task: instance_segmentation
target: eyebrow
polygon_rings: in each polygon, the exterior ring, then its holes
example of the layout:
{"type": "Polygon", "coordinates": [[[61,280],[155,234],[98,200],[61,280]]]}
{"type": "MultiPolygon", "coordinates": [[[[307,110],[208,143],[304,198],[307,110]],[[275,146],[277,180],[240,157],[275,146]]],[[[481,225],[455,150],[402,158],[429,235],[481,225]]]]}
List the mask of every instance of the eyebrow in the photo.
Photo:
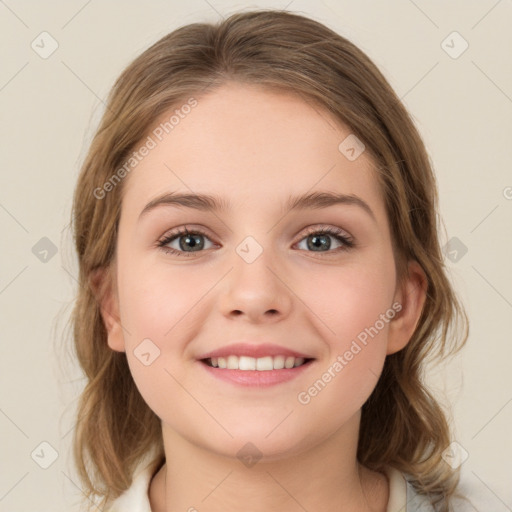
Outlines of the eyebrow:
{"type": "MultiPolygon", "coordinates": [[[[165,206],[179,206],[203,211],[222,212],[227,212],[230,208],[230,203],[222,197],[206,194],[198,194],[166,193],[154,199],[147,204],[141,212],[139,216],[139,220],[148,213],[158,207],[165,206]]],[[[368,204],[361,198],[353,194],[345,194],[320,191],[297,196],[290,196],[283,207],[285,211],[294,211],[306,209],[320,209],[340,204],[357,206],[363,209],[376,223],[376,218],[374,213],[368,204]]]]}

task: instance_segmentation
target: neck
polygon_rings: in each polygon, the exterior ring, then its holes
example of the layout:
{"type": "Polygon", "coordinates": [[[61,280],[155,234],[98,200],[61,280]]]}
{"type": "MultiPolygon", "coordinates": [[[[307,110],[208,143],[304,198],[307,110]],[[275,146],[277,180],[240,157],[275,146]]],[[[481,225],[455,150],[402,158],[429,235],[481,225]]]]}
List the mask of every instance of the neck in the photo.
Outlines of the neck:
{"type": "Polygon", "coordinates": [[[223,512],[244,509],[253,512],[276,510],[283,512],[295,512],[299,510],[318,510],[356,512],[385,512],[388,499],[388,484],[385,476],[362,467],[357,461],[356,456],[359,421],[358,414],[329,437],[320,442],[288,455],[263,456],[255,463],[248,460],[244,463],[236,456],[227,456],[190,442],[163,424],[163,434],[166,462],[151,481],[149,496],[152,512],[175,512],[180,511],[223,512]]]}

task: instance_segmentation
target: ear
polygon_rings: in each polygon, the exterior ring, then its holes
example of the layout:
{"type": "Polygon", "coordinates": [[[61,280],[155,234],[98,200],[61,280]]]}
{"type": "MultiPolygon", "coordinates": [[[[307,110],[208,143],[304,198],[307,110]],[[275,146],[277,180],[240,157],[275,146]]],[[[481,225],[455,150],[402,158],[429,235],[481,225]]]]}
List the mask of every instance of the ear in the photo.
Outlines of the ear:
{"type": "Polygon", "coordinates": [[[402,285],[397,291],[395,295],[394,301],[402,306],[397,314],[390,322],[387,351],[388,355],[399,351],[405,347],[411,338],[421,315],[426,298],[428,284],[428,280],[424,271],[417,261],[411,260],[408,265],[408,275],[402,285]]]}
{"type": "Polygon", "coordinates": [[[125,352],[125,346],[119,312],[119,303],[116,290],[115,269],[113,265],[107,269],[103,267],[93,271],[89,278],[89,284],[99,305],[102,318],[107,331],[109,347],[113,350],[121,352],[125,352]]]}

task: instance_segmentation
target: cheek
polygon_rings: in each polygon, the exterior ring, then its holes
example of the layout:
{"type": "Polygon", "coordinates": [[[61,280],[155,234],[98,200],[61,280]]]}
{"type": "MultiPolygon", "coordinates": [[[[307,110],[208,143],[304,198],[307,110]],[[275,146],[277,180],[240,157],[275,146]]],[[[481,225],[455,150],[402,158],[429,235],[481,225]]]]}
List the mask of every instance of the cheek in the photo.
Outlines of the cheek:
{"type": "MultiPolygon", "coordinates": [[[[120,276],[121,283],[119,285],[121,301],[120,306],[122,319],[130,332],[130,344],[138,343],[142,338],[151,338],[161,347],[168,347],[170,338],[176,340],[176,335],[179,331],[183,338],[183,328],[192,324],[202,298],[213,285],[214,280],[210,273],[207,277],[196,272],[188,271],[185,267],[172,269],[163,266],[149,265],[139,265],[139,268],[131,268],[120,276]]],[[[173,342],[172,346],[176,349],[180,347],[173,342]]]]}
{"type": "Polygon", "coordinates": [[[367,266],[352,266],[315,280],[315,286],[309,294],[307,304],[318,317],[316,324],[325,341],[324,347],[328,353],[316,376],[320,381],[316,389],[322,390],[319,402],[325,401],[325,407],[334,400],[347,405],[349,410],[351,403],[356,409],[364,403],[376,384],[386,357],[387,341],[390,320],[396,315],[392,307],[394,274],[387,269],[387,275],[382,268],[367,266]],[[322,391],[325,383],[326,392],[322,391]]]}
{"type": "MultiPolygon", "coordinates": [[[[145,402],[161,418],[165,418],[165,414],[190,409],[190,397],[183,388],[183,383],[188,390],[191,386],[185,382],[189,361],[185,355],[189,343],[201,329],[200,314],[204,296],[215,283],[215,275],[210,272],[201,273],[187,270],[185,266],[172,269],[163,265],[149,265],[126,260],[124,268],[120,266],[119,279],[120,308],[121,320],[125,329],[123,333],[127,358],[134,381],[145,402]]],[[[201,414],[198,409],[195,414],[201,414]]]]}
{"type": "MultiPolygon", "coordinates": [[[[325,334],[329,333],[329,338],[334,346],[341,349],[353,338],[377,322],[391,308],[394,288],[393,283],[394,276],[392,271],[374,266],[360,264],[347,267],[317,275],[306,283],[302,283],[302,296],[307,297],[306,303],[316,315],[325,328],[325,334]]],[[[387,328],[383,329],[379,322],[380,330],[387,332],[387,328]]]]}

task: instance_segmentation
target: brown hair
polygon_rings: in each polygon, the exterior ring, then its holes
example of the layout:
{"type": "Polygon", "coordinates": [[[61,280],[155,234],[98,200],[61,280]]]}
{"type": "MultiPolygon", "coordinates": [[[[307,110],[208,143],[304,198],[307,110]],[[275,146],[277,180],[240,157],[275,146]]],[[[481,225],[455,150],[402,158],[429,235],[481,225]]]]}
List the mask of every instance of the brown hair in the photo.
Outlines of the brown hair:
{"type": "Polygon", "coordinates": [[[130,373],[125,354],[110,350],[99,304],[105,288],[116,284],[106,280],[99,291],[92,285],[98,268],[109,270],[115,258],[117,231],[122,198],[122,181],[100,200],[97,191],[111,178],[156,121],[167,109],[219,87],[229,80],[285,90],[323,108],[345,125],[363,142],[373,158],[391,228],[398,280],[405,278],[409,259],[418,261],[428,278],[427,297],[416,329],[406,348],[386,358],[383,372],[369,400],[363,405],[358,450],[358,462],[375,471],[390,465],[406,473],[416,489],[443,511],[449,511],[449,499],[454,493],[460,475],[442,460],[441,453],[451,442],[446,414],[422,382],[426,361],[457,352],[468,337],[468,318],[448,279],[438,238],[437,196],[436,183],[426,149],[408,113],[380,71],[362,51],[346,39],[312,19],[283,11],[254,11],[235,14],[216,25],[195,23],[178,29],[157,41],[125,69],[110,92],[106,109],[82,167],[74,195],[73,226],[79,261],[79,290],[72,318],[76,355],[88,381],[80,398],[74,441],[74,456],[87,496],[100,495],[108,502],[130,486],[134,469],[145,454],[154,449],[154,469],[164,464],[164,454],[160,421],[139,394],[130,373]]]}

